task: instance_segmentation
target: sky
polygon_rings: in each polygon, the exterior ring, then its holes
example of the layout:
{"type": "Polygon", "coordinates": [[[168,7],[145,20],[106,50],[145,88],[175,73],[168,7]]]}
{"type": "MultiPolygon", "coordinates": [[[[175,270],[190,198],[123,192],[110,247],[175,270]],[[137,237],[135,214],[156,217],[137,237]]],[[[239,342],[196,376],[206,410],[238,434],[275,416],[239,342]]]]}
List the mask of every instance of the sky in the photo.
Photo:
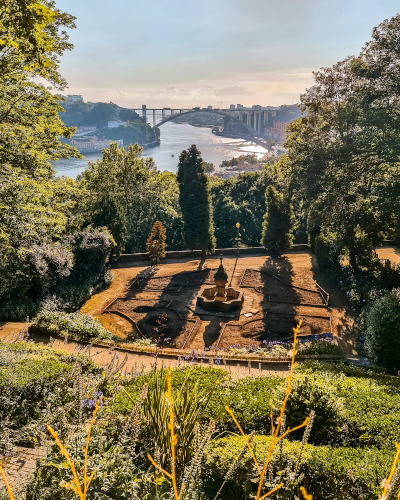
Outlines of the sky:
{"type": "Polygon", "coordinates": [[[350,55],[357,55],[362,47],[370,38],[373,27],[400,12],[400,3],[396,0],[114,0],[56,0],[57,7],[75,16],[77,28],[70,31],[70,40],[74,45],[73,51],[65,53],[61,61],[61,72],[69,85],[63,94],[81,94],[85,101],[108,102],[131,108],[140,108],[143,103],[150,107],[187,107],[202,106],[227,107],[231,104],[274,106],[299,102],[300,95],[313,84],[313,72],[322,67],[328,67],[350,55]]]}

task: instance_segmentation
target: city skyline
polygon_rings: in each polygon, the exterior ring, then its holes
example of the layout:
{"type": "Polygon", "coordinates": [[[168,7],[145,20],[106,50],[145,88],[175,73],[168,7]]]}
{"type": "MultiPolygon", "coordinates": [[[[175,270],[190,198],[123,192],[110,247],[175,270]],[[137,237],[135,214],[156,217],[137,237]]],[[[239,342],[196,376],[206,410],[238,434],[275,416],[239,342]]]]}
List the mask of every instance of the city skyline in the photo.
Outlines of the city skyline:
{"type": "Polygon", "coordinates": [[[380,2],[354,0],[350,2],[317,0],[283,0],[277,5],[270,0],[223,0],[211,1],[155,0],[151,2],[120,0],[110,8],[104,0],[95,1],[59,0],[56,6],[77,17],[77,29],[70,31],[70,40],[75,46],[73,51],[64,55],[61,62],[61,72],[70,85],[62,94],[81,94],[86,101],[111,101],[122,106],[138,108],[143,104],[153,107],[182,107],[196,105],[202,106],[227,107],[231,104],[274,106],[299,102],[300,93],[313,84],[312,71],[331,65],[349,55],[357,55],[362,47],[370,38],[372,29],[385,19],[393,16],[399,11],[398,4],[392,0],[380,2]]]}

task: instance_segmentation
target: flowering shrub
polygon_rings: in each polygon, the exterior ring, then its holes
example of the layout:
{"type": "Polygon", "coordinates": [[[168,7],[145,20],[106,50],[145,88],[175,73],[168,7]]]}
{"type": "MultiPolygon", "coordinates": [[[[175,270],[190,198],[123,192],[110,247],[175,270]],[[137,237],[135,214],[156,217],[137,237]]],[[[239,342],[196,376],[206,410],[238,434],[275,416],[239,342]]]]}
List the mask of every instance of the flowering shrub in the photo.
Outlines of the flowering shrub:
{"type": "MultiPolygon", "coordinates": [[[[344,354],[342,350],[337,344],[333,343],[333,335],[330,333],[325,333],[321,335],[314,335],[310,337],[298,339],[297,352],[301,355],[324,354],[339,355],[344,354]]],[[[241,347],[240,344],[228,346],[227,352],[235,355],[248,354],[253,354],[261,356],[292,356],[292,343],[288,342],[274,341],[270,341],[264,340],[262,348],[253,344],[241,347]]]]}

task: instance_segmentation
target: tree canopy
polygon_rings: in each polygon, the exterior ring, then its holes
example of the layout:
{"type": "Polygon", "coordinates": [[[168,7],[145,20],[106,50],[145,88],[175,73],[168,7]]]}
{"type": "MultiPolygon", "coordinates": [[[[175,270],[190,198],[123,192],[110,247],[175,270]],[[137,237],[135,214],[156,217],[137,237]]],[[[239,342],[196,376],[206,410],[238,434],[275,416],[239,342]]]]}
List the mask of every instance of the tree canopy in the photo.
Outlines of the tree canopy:
{"type": "Polygon", "coordinates": [[[183,230],[185,245],[190,249],[200,249],[204,252],[212,252],[215,248],[215,243],[213,219],[212,205],[207,176],[204,171],[203,160],[200,152],[194,144],[187,150],[182,151],[179,159],[177,179],[179,184],[179,199],[183,220],[183,230]]]}

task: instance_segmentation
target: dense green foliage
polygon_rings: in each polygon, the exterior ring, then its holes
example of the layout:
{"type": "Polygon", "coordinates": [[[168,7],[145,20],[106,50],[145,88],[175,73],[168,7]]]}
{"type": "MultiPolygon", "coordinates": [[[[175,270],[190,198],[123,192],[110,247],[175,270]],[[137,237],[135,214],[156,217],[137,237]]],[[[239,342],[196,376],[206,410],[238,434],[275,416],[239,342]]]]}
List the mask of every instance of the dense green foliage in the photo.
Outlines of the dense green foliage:
{"type": "MultiPolygon", "coordinates": [[[[295,376],[286,414],[288,426],[298,425],[313,409],[316,414],[310,437],[311,444],[303,441],[300,433],[293,434],[274,450],[269,476],[283,481],[285,486],[276,498],[289,499],[299,492],[298,488],[301,484],[318,500],[376,499],[381,490],[381,480],[388,474],[394,455],[394,443],[400,431],[400,383],[397,377],[390,377],[340,365],[326,365],[313,362],[299,366],[295,376]]],[[[276,418],[286,384],[286,377],[274,376],[236,379],[221,369],[187,367],[172,370],[172,388],[178,436],[178,463],[188,461],[196,452],[195,421],[205,424],[210,417],[216,420],[216,430],[205,451],[198,492],[202,498],[213,500],[230,468],[235,467],[221,493],[222,500],[250,499],[258,481],[253,462],[232,420],[222,409],[226,403],[232,408],[239,423],[248,435],[253,430],[252,446],[261,464],[265,458],[270,440],[270,401],[273,401],[273,418],[276,418]]],[[[154,477],[149,476],[146,453],[154,454],[157,447],[158,459],[168,468],[168,433],[166,425],[168,408],[165,398],[165,370],[141,375],[125,382],[121,379],[109,380],[107,392],[111,395],[113,384],[122,384],[125,389],[110,397],[94,430],[90,455],[91,465],[97,472],[88,498],[104,498],[95,495],[118,493],[120,498],[129,498],[129,494],[150,493],[151,498],[160,498],[170,487],[166,481],[158,483],[159,490],[154,490],[154,477]],[[144,401],[140,432],[137,425],[134,401],[144,401]],[[100,477],[108,480],[102,483],[100,477]]],[[[60,482],[71,477],[58,450],[54,448],[47,460],[40,466],[29,488],[45,498],[63,498],[60,482]]],[[[75,444],[84,438],[81,428],[68,435],[68,449],[78,465],[83,463],[82,447],[75,444]]],[[[68,365],[67,357],[56,358],[68,365]]]]}
{"type": "Polygon", "coordinates": [[[2,434],[8,431],[9,441],[8,445],[4,440],[0,440],[0,452],[2,456],[4,446],[12,446],[16,443],[31,445],[38,442],[41,438],[42,431],[41,426],[61,418],[63,413],[75,411],[76,406],[74,390],[74,374],[79,366],[79,371],[90,375],[101,371],[85,356],[68,353],[28,342],[20,342],[13,344],[0,343],[0,430],[2,434]]]}
{"type": "Polygon", "coordinates": [[[398,333],[400,318],[400,289],[394,289],[383,297],[375,301],[371,306],[366,317],[364,328],[366,339],[366,349],[369,356],[378,366],[390,367],[399,370],[400,368],[400,337],[398,333]]]}
{"type": "Polygon", "coordinates": [[[149,255],[150,260],[154,263],[158,262],[165,257],[165,239],[166,241],[165,229],[160,221],[156,221],[153,226],[149,237],[146,244],[149,255]]]}
{"type": "Polygon", "coordinates": [[[272,186],[268,186],[266,193],[266,212],[263,219],[262,238],[261,242],[266,249],[273,255],[282,255],[285,251],[291,247],[293,239],[293,230],[295,226],[295,219],[291,204],[272,186]]]}
{"type": "Polygon", "coordinates": [[[97,319],[91,316],[79,312],[73,313],[68,313],[44,307],[38,314],[32,324],[32,329],[41,333],[62,336],[70,339],[85,340],[89,340],[94,341],[104,339],[112,339],[113,335],[109,331],[105,329],[97,319]]]}
{"type": "Polygon", "coordinates": [[[129,146],[128,150],[119,147],[114,142],[109,148],[103,151],[103,158],[94,162],[89,162],[88,166],[81,176],[79,186],[86,191],[87,195],[83,209],[86,213],[86,222],[90,223],[99,206],[106,204],[110,194],[117,199],[123,210],[127,234],[125,246],[126,252],[145,251],[147,238],[155,221],[159,220],[166,229],[168,238],[167,243],[172,251],[181,241],[180,233],[181,227],[178,194],[178,186],[174,175],[167,172],[162,173],[157,170],[152,158],[145,159],[141,158],[142,149],[137,144],[129,146]]]}
{"type": "MultiPolygon", "coordinates": [[[[290,473],[294,463],[300,458],[299,470],[302,478],[300,484],[306,488],[308,494],[312,494],[315,500],[357,500],[376,499],[379,494],[382,472],[390,468],[394,457],[394,452],[384,452],[374,449],[333,448],[328,446],[317,446],[307,445],[303,447],[301,442],[284,440],[282,445],[276,448],[272,457],[270,474],[274,475],[281,471],[279,477],[290,485],[291,480],[290,473]]],[[[208,494],[207,498],[213,498],[233,462],[237,459],[243,447],[243,440],[238,436],[229,436],[214,441],[210,444],[203,474],[205,482],[205,488],[208,494]]],[[[254,490],[254,483],[259,483],[250,454],[247,450],[222,493],[221,500],[240,500],[244,498],[252,498],[248,495],[254,490]]],[[[271,438],[266,436],[256,436],[253,441],[253,446],[259,463],[263,463],[267,455],[271,438]]],[[[290,497],[290,488],[285,488],[275,497],[281,499],[290,497]]],[[[297,494],[299,490],[295,486],[294,490],[297,494]]]]}
{"type": "Polygon", "coordinates": [[[200,249],[204,252],[212,253],[215,248],[214,226],[212,216],[212,205],[207,176],[204,171],[203,161],[196,146],[192,145],[187,151],[182,151],[179,160],[177,178],[179,185],[179,200],[182,213],[183,223],[183,233],[185,245],[189,249],[200,249]]]}

